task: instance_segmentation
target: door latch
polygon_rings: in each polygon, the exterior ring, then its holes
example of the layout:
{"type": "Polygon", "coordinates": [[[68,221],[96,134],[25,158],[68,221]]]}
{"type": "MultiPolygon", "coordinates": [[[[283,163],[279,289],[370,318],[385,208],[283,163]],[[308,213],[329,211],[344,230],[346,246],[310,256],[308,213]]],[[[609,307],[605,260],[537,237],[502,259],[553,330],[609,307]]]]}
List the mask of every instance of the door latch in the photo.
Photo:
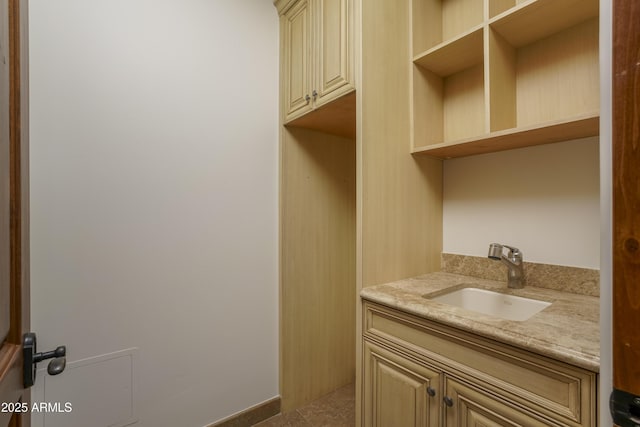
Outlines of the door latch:
{"type": "Polygon", "coordinates": [[[610,397],[610,411],[615,424],[621,427],[640,427],[640,396],[637,396],[618,389],[614,389],[610,397]]]}
{"type": "Polygon", "coordinates": [[[23,335],[23,358],[24,368],[23,382],[25,388],[33,386],[36,377],[37,363],[48,359],[52,359],[47,368],[48,375],[57,375],[63,372],[66,366],[66,346],[60,346],[52,351],[37,353],[36,333],[30,332],[23,335]]]}

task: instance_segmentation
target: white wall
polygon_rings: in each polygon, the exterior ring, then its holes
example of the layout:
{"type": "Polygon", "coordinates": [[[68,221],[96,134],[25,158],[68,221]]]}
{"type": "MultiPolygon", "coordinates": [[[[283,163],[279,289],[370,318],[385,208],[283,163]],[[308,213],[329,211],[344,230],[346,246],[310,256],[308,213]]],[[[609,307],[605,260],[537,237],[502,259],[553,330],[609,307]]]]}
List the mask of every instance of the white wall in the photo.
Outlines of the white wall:
{"type": "Polygon", "coordinates": [[[495,242],[516,246],[523,251],[525,261],[599,269],[600,248],[599,149],[597,137],[445,161],[444,170],[443,251],[449,253],[486,257],[489,244],[495,242]]]}
{"type": "Polygon", "coordinates": [[[41,351],[66,343],[70,362],[137,347],[139,358],[135,371],[139,425],[200,427],[278,395],[277,272],[277,96],[278,27],[276,10],[270,0],[34,0],[30,1],[32,329],[37,333],[41,351]]]}

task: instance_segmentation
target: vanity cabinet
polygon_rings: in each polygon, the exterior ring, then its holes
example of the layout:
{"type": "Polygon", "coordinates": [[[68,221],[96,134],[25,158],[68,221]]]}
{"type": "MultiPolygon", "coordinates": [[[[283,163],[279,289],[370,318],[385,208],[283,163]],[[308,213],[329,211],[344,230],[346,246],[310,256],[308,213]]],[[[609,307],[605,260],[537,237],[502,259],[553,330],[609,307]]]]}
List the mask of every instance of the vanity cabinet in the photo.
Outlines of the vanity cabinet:
{"type": "Polygon", "coordinates": [[[444,426],[448,427],[471,426],[596,426],[597,374],[593,372],[455,329],[369,302],[363,304],[363,394],[362,417],[364,426],[444,426]]]}
{"type": "Polygon", "coordinates": [[[284,124],[289,124],[294,120],[354,90],[354,69],[353,0],[299,0],[284,2],[275,2],[281,14],[280,22],[281,34],[281,79],[283,98],[283,107],[284,124]]]}
{"type": "Polygon", "coordinates": [[[411,115],[412,151],[444,159],[592,136],[599,134],[599,113],[598,0],[411,0],[412,15],[411,48],[413,54],[411,115]]]}

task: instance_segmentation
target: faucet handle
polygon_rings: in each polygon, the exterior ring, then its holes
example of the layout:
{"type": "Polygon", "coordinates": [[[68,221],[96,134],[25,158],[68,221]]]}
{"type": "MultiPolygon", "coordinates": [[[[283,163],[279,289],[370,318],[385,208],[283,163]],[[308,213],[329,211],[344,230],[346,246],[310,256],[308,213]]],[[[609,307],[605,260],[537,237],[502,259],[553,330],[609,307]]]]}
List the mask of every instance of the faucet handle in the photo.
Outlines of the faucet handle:
{"type": "Polygon", "coordinates": [[[506,245],[502,245],[510,250],[509,251],[508,255],[506,256],[513,261],[517,262],[521,262],[523,258],[522,252],[517,248],[510,246],[506,245]]]}
{"type": "Polygon", "coordinates": [[[510,251],[511,252],[515,254],[519,254],[521,253],[519,249],[508,245],[504,245],[504,243],[502,246],[509,249],[510,251]]]}

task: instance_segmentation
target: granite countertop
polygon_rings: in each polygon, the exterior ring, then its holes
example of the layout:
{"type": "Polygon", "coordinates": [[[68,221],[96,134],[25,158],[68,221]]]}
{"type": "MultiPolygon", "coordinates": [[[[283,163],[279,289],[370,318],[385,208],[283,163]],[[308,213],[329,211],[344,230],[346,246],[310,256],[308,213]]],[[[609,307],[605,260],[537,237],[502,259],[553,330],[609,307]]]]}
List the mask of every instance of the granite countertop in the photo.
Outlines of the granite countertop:
{"type": "Polygon", "coordinates": [[[522,289],[508,289],[506,283],[449,273],[438,272],[423,275],[413,278],[365,288],[360,292],[363,299],[381,304],[446,325],[527,350],[595,372],[599,372],[600,358],[599,353],[600,337],[599,314],[599,298],[549,289],[526,286],[522,289]],[[515,321],[505,320],[437,302],[428,299],[456,289],[472,287],[497,291],[507,294],[553,302],[550,306],[525,321],[515,321]]]}

